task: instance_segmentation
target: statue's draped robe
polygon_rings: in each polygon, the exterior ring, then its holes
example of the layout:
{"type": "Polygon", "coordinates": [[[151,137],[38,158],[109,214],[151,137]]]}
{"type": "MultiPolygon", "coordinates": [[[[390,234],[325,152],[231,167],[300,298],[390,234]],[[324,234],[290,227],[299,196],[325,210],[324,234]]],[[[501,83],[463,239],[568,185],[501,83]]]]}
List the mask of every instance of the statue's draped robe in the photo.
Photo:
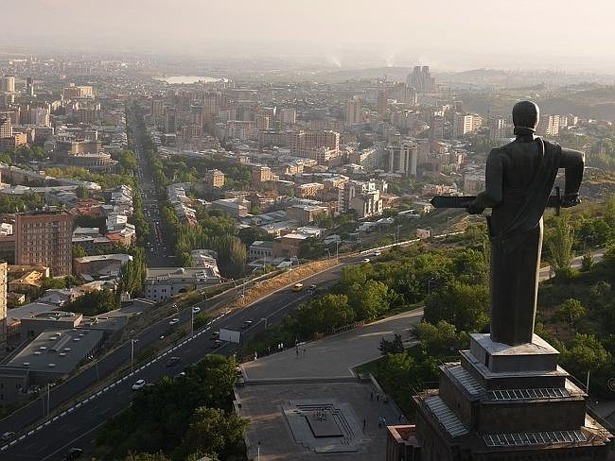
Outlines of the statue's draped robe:
{"type": "Polygon", "coordinates": [[[538,278],[542,241],[542,220],[560,163],[561,147],[538,138],[527,142],[518,139],[500,148],[493,149],[488,156],[486,172],[486,189],[477,198],[477,202],[484,206],[492,206],[492,214],[488,221],[491,246],[491,291],[490,296],[491,328],[490,335],[493,341],[513,345],[531,343],[533,335],[537,301],[538,278]]]}

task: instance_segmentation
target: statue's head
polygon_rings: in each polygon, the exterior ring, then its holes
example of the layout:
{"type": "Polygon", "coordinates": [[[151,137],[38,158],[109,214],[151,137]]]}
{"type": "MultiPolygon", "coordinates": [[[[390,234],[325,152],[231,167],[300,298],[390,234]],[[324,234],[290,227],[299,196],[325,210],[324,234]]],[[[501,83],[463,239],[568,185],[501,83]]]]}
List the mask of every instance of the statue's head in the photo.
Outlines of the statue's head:
{"type": "Polygon", "coordinates": [[[539,115],[539,108],[534,102],[525,100],[527,101],[521,101],[515,104],[512,111],[513,121],[515,127],[513,132],[517,135],[524,134],[533,134],[538,123],[539,115]]]}

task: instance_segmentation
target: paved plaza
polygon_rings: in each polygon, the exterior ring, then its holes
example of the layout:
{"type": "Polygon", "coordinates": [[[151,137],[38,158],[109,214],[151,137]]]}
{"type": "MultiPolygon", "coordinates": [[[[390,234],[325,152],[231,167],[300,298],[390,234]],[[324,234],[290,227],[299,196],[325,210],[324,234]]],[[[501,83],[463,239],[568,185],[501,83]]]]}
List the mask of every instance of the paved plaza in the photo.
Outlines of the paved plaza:
{"type": "Polygon", "coordinates": [[[386,430],[380,422],[391,424],[399,422],[400,414],[394,403],[372,381],[360,381],[351,370],[355,367],[380,357],[379,345],[382,338],[392,339],[395,333],[400,334],[405,343],[411,342],[410,330],[422,318],[422,310],[415,310],[313,342],[298,348],[294,347],[241,365],[246,385],[237,389],[238,409],[241,416],[249,419],[251,423],[247,431],[248,451],[250,458],[262,461],[285,460],[343,460],[356,459],[372,461],[383,460],[386,443],[386,430]]]}

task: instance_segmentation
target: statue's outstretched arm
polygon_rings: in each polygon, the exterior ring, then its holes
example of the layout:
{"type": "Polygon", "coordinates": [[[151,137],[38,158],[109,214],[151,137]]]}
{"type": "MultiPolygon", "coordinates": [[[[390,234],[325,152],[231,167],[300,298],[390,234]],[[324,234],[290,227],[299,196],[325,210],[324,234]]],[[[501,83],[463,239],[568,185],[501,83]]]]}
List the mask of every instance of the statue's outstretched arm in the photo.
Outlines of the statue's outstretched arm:
{"type": "Polygon", "coordinates": [[[579,188],[583,177],[585,156],[583,152],[574,149],[562,148],[560,162],[560,167],[565,168],[565,181],[564,196],[562,202],[562,206],[566,207],[573,206],[579,203],[579,188]]]}
{"type": "Polygon", "coordinates": [[[480,214],[485,208],[495,206],[501,203],[503,195],[502,191],[503,173],[503,166],[501,154],[499,149],[492,149],[487,159],[486,168],[485,190],[478,194],[474,202],[468,206],[467,211],[472,214],[480,214]]]}

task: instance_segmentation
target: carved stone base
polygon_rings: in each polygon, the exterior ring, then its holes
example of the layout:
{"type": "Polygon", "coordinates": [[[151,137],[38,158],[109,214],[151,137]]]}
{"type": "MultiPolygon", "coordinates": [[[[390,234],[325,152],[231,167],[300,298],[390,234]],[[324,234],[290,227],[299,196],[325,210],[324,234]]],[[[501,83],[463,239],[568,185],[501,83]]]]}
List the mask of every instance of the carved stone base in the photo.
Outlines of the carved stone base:
{"type": "Polygon", "coordinates": [[[570,374],[557,365],[558,352],[539,336],[535,335],[531,344],[511,346],[491,341],[488,335],[476,334],[471,336],[470,350],[461,351],[461,362],[442,365],[439,389],[429,390],[414,397],[418,407],[417,438],[421,446],[421,461],[444,461],[517,459],[521,460],[558,459],[593,460],[606,459],[611,434],[586,413],[585,393],[568,379],[570,374]]]}

